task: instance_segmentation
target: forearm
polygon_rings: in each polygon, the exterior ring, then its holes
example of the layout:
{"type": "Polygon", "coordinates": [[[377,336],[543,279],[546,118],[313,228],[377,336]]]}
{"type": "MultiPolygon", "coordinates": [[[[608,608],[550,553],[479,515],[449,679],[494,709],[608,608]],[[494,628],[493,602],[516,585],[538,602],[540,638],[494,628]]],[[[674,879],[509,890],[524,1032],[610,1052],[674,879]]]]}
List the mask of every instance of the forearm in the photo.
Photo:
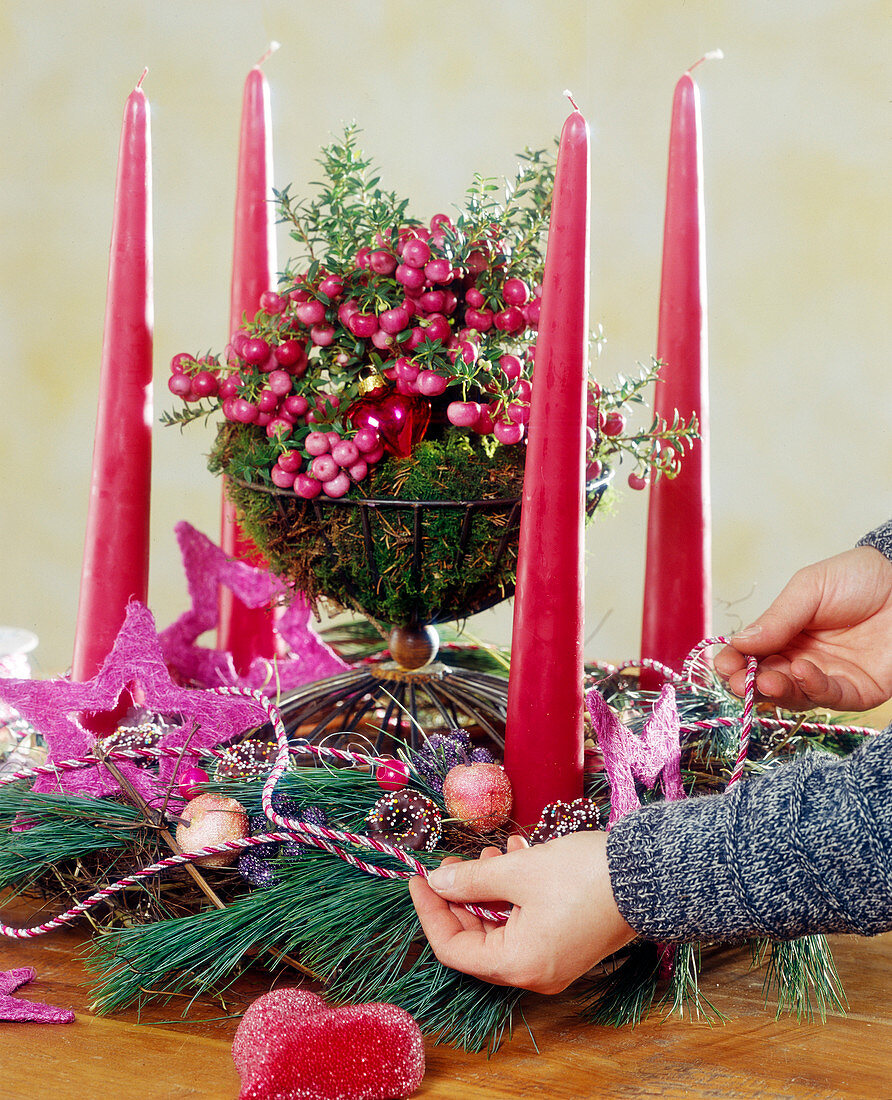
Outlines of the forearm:
{"type": "Polygon", "coordinates": [[[615,823],[607,844],[612,886],[620,913],[639,934],[662,941],[730,939],[761,935],[784,939],[817,932],[853,932],[872,935],[892,927],[892,732],[888,730],[845,759],[814,753],[769,775],[740,783],[727,794],[648,806],[615,823]]]}

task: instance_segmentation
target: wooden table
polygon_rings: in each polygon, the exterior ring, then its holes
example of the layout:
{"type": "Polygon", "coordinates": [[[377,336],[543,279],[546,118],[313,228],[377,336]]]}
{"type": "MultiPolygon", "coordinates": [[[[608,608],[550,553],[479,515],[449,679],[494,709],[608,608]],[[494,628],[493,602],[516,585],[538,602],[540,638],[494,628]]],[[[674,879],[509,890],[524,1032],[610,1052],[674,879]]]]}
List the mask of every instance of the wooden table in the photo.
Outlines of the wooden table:
{"type": "MultiPolygon", "coordinates": [[[[704,992],[729,1021],[715,1026],[673,1018],[646,1022],[635,1029],[594,1028],[579,1021],[566,998],[529,997],[524,1010],[538,1046],[523,1028],[492,1058],[428,1044],[426,1078],[416,1097],[460,1099],[545,1097],[556,1100],[596,1097],[780,1099],[892,1098],[892,933],[872,939],[833,938],[834,953],[850,1004],[848,1017],[830,1017],[826,1023],[801,1024],[765,1010],[761,991],[762,971],[748,971],[748,953],[724,953],[703,976],[704,992]]],[[[77,955],[85,934],[69,928],[34,940],[0,940],[0,970],[32,965],[37,979],[18,991],[22,997],[76,1010],[76,1023],[65,1025],[0,1022],[0,1097],[5,1100],[167,1100],[196,1096],[206,1100],[236,1100],[239,1084],[230,1054],[231,1039],[243,1009],[272,983],[269,975],[257,969],[232,989],[225,1011],[212,999],[193,1002],[186,1020],[178,1017],[187,1000],[152,1007],[139,1019],[134,1011],[103,1019],[90,1014],[88,981],[77,955]]],[[[287,971],[276,984],[298,984],[287,971]]]]}

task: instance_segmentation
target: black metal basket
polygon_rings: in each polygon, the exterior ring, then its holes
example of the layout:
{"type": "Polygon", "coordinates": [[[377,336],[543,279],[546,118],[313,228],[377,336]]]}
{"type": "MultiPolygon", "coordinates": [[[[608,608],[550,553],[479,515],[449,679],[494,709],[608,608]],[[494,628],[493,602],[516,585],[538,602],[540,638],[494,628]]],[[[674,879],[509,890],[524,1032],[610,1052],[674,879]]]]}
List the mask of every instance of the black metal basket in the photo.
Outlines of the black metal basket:
{"type": "MultiPolygon", "coordinates": [[[[417,500],[320,497],[310,501],[300,499],[291,491],[231,479],[238,493],[263,493],[274,505],[278,532],[311,527],[322,552],[311,579],[319,587],[309,595],[323,595],[357,610],[376,623],[392,626],[461,620],[497,604],[514,594],[518,534],[521,510],[521,497],[474,500],[417,500]],[[350,530],[349,547],[345,546],[345,530],[350,530]],[[431,570],[436,574],[436,584],[429,584],[431,570]]],[[[609,483],[611,474],[607,471],[586,486],[586,508],[591,515],[609,483]]],[[[250,531],[262,552],[270,549],[263,532],[250,531]]]]}

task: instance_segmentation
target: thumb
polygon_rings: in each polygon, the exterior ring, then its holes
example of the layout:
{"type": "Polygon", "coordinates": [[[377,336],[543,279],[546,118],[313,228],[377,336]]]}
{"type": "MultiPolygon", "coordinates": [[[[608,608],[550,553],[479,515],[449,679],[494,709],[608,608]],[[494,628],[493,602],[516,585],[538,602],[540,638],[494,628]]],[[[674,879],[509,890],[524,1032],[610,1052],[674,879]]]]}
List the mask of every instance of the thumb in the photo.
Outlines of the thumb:
{"type": "Polygon", "coordinates": [[[428,885],[439,895],[451,901],[471,902],[494,901],[518,902],[518,886],[523,877],[517,874],[513,852],[488,858],[443,864],[428,876],[428,885]]]}
{"type": "Polygon", "coordinates": [[[802,570],[794,575],[768,609],[751,624],[733,635],[730,640],[732,646],[742,653],[760,657],[782,652],[793,638],[812,623],[821,601],[821,590],[812,571],[802,570]]]}

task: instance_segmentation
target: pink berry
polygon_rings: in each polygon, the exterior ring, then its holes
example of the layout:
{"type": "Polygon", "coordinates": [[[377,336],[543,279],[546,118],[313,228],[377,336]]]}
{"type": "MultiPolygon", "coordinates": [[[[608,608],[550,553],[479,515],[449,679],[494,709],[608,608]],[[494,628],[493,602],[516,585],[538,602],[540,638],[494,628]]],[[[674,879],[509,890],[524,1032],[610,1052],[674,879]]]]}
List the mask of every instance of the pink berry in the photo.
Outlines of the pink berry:
{"type": "Polygon", "coordinates": [[[340,276],[334,275],[329,275],[319,283],[318,290],[329,298],[334,299],[340,296],[344,288],[344,281],[340,276]]]}
{"type": "Polygon", "coordinates": [[[634,472],[631,472],[628,477],[628,485],[634,490],[643,490],[647,485],[647,478],[640,475],[634,472]]]}
{"type": "Polygon", "coordinates": [[[170,392],[176,396],[185,398],[192,393],[192,382],[190,377],[183,373],[176,373],[171,375],[168,381],[168,388],[170,392]]]}
{"type": "Polygon", "coordinates": [[[321,454],[314,458],[309,467],[309,474],[324,483],[330,480],[338,475],[340,468],[334,458],[329,454],[321,454]]]}
{"type": "Polygon", "coordinates": [[[515,306],[507,306],[506,308],[495,314],[493,321],[495,327],[501,331],[508,333],[512,333],[517,332],[523,328],[525,324],[523,314],[519,308],[515,306]]]}
{"type": "Polygon", "coordinates": [[[405,263],[403,263],[396,268],[395,277],[398,282],[409,290],[419,290],[424,286],[425,278],[423,270],[405,263]]]}
{"type": "Polygon", "coordinates": [[[493,430],[493,434],[500,443],[508,445],[518,443],[522,440],[525,430],[523,424],[512,421],[499,420],[494,425],[493,430]]]}
{"type": "Polygon", "coordinates": [[[180,773],[177,785],[178,792],[183,799],[188,802],[199,794],[198,785],[210,782],[210,777],[207,772],[197,766],[188,766],[180,773]]]}
{"type": "Polygon", "coordinates": [[[517,356],[510,354],[503,354],[498,360],[500,368],[507,378],[512,379],[518,379],[521,373],[522,365],[520,360],[517,356]]]}
{"type": "Polygon", "coordinates": [[[585,477],[588,482],[597,478],[601,475],[603,468],[602,462],[598,459],[595,459],[586,466],[585,477]]]}
{"type": "Polygon", "coordinates": [[[382,249],[372,251],[369,255],[369,268],[377,274],[386,275],[391,275],[397,266],[397,259],[389,252],[382,249]]]}
{"type": "Polygon", "coordinates": [[[178,353],[171,358],[170,369],[173,373],[182,373],[188,369],[195,361],[194,357],[187,353],[178,353]]]}
{"type": "Polygon", "coordinates": [[[487,406],[483,406],[477,420],[472,426],[472,430],[478,434],[483,435],[493,434],[494,427],[495,425],[491,409],[487,406]]]}
{"type": "Polygon", "coordinates": [[[232,407],[233,417],[236,421],[244,423],[251,423],[257,420],[260,411],[257,405],[243,398],[235,397],[232,402],[232,407]]]}
{"type": "Polygon", "coordinates": [[[192,391],[199,397],[209,397],[217,394],[219,386],[217,375],[210,371],[200,371],[192,377],[192,391]]]}
{"type": "Polygon", "coordinates": [[[351,482],[349,477],[345,472],[341,472],[332,478],[323,482],[322,488],[327,496],[331,498],[339,498],[344,496],[349,490],[351,486],[351,482]]]}
{"type": "Polygon", "coordinates": [[[306,362],[306,352],[304,344],[296,339],[289,339],[276,346],[273,353],[280,366],[287,368],[292,368],[306,362]]]}
{"type": "Polygon", "coordinates": [[[295,307],[295,314],[298,320],[307,327],[322,323],[325,319],[326,306],[317,299],[312,299],[308,301],[300,303],[295,307]]]}
{"type": "Polygon", "coordinates": [[[526,283],[521,279],[512,277],[506,280],[502,288],[502,297],[506,305],[517,306],[522,306],[527,302],[529,295],[529,289],[526,283]]]}
{"type": "Polygon", "coordinates": [[[378,433],[372,428],[362,428],[356,432],[353,441],[361,453],[366,454],[375,450],[379,445],[379,440],[378,433]]]}
{"type": "Polygon", "coordinates": [[[310,456],[319,456],[330,452],[330,445],[327,433],[319,431],[309,433],[304,442],[305,449],[310,456]]]}
{"type": "Polygon", "coordinates": [[[260,412],[274,412],[278,406],[279,396],[270,389],[265,387],[260,393],[257,400],[258,408],[260,412]]]}
{"type": "Polygon", "coordinates": [[[403,247],[402,256],[403,263],[418,269],[423,268],[431,258],[430,246],[424,241],[417,238],[413,238],[406,241],[403,247]]]}
{"type": "Polygon", "coordinates": [[[347,472],[350,478],[355,481],[361,481],[368,475],[368,463],[361,459],[348,468],[347,472]]]}
{"type": "Polygon", "coordinates": [[[426,263],[424,269],[424,273],[427,280],[431,283],[440,284],[450,282],[452,275],[452,270],[450,262],[444,258],[435,258],[426,263]]]}
{"type": "Polygon", "coordinates": [[[242,356],[246,362],[252,365],[259,365],[266,362],[270,354],[270,347],[266,340],[258,337],[246,339],[243,344],[242,356]]]}
{"type": "Polygon", "coordinates": [[[472,427],[480,417],[481,407],[479,403],[467,401],[456,401],[449,404],[446,411],[447,419],[454,425],[458,427],[472,427]]]}
{"type": "Polygon", "coordinates": [[[612,410],[606,415],[602,429],[604,434],[611,437],[619,436],[624,430],[626,421],[622,413],[616,410],[612,410]]]}
{"type": "Polygon", "coordinates": [[[298,418],[304,416],[307,412],[309,408],[309,404],[307,400],[303,395],[298,394],[294,394],[286,397],[283,403],[283,409],[293,416],[298,418]]]}
{"type": "Polygon", "coordinates": [[[516,394],[521,401],[530,402],[532,391],[532,385],[529,379],[522,378],[517,379],[512,388],[512,392],[516,394]]]}
{"type": "Polygon", "coordinates": [[[359,449],[354,442],[347,440],[340,440],[337,444],[331,448],[331,456],[340,467],[351,467],[359,460],[360,454],[359,449]]]}
{"type": "Polygon", "coordinates": [[[268,314],[276,315],[282,313],[285,309],[287,305],[287,299],[279,295],[273,291],[264,291],[260,297],[259,304],[261,309],[268,314]]]}
{"type": "Polygon", "coordinates": [[[322,490],[322,483],[317,479],[305,473],[299,473],[295,479],[294,484],[294,491],[297,496],[306,499],[312,499],[318,496],[322,490]]]}
{"type": "Polygon", "coordinates": [[[427,397],[433,397],[442,394],[446,389],[448,384],[445,378],[433,371],[429,370],[423,370],[419,372],[416,382],[418,392],[427,397]]]}
{"type": "Polygon", "coordinates": [[[292,376],[286,371],[282,370],[274,370],[269,374],[268,381],[268,389],[280,397],[284,396],[290,393],[292,388],[293,382],[292,376]]]}
{"type": "Polygon", "coordinates": [[[366,269],[369,267],[370,255],[372,250],[368,246],[363,246],[356,253],[355,261],[357,268],[366,269]]]}
{"type": "Polygon", "coordinates": [[[467,305],[476,310],[483,309],[486,300],[484,294],[476,287],[472,286],[467,289],[465,293],[465,298],[467,305]]]}
{"type": "Polygon", "coordinates": [[[367,464],[371,466],[380,461],[384,456],[385,452],[383,446],[379,444],[374,450],[365,453],[364,457],[367,464]]]}
{"type": "Polygon", "coordinates": [[[335,334],[334,326],[330,324],[325,323],[313,325],[310,329],[310,339],[315,346],[324,347],[328,347],[334,342],[335,334]]]}
{"type": "Polygon", "coordinates": [[[380,788],[386,791],[397,791],[407,787],[409,780],[409,773],[408,766],[400,761],[394,760],[377,766],[375,773],[375,778],[380,788]]]}
{"type": "Polygon", "coordinates": [[[269,438],[277,438],[283,440],[291,435],[293,430],[293,425],[291,421],[281,416],[274,416],[266,425],[265,429],[266,433],[269,438]]]}
{"type": "Polygon", "coordinates": [[[293,489],[295,480],[295,473],[287,471],[278,465],[274,465],[270,472],[271,479],[277,487],[285,489],[293,489]]]}
{"type": "Polygon", "coordinates": [[[350,317],[355,313],[359,311],[359,305],[356,299],[349,299],[338,307],[338,319],[340,323],[346,326],[350,317]]]}
{"type": "Polygon", "coordinates": [[[375,314],[358,311],[353,313],[347,322],[347,326],[354,335],[361,338],[369,338],[378,328],[378,319],[375,314]]]}
{"type": "Polygon", "coordinates": [[[394,361],[394,368],[396,372],[397,379],[406,382],[414,382],[417,378],[419,373],[419,369],[418,365],[406,357],[400,357],[394,361]]]}
{"type": "Polygon", "coordinates": [[[381,312],[378,316],[378,323],[381,330],[388,334],[395,335],[407,328],[410,322],[410,311],[403,306],[399,306],[381,312]]]}
{"type": "Polygon", "coordinates": [[[494,316],[491,310],[473,309],[467,309],[465,313],[465,322],[467,326],[480,332],[487,332],[493,325],[494,316]]]}
{"type": "Polygon", "coordinates": [[[419,306],[428,313],[442,312],[446,301],[446,293],[442,290],[430,290],[421,294],[418,299],[419,306]]]}
{"type": "Polygon", "coordinates": [[[302,457],[299,451],[294,450],[292,451],[286,451],[279,455],[277,459],[277,465],[287,472],[294,474],[299,471],[303,463],[302,457]]]}
{"type": "Polygon", "coordinates": [[[506,408],[506,412],[509,419],[513,422],[520,425],[525,425],[529,422],[530,414],[530,405],[517,402],[510,402],[506,408]]]}

